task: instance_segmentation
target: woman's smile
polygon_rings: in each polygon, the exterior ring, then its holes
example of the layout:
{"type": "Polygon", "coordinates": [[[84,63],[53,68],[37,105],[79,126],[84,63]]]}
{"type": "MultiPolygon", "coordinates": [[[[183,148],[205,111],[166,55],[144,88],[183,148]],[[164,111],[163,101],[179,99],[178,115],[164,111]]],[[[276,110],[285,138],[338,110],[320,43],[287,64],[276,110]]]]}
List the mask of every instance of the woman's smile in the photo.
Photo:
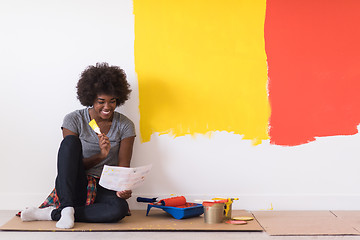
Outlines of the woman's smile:
{"type": "Polygon", "coordinates": [[[112,111],[110,110],[101,110],[100,114],[101,112],[101,115],[104,115],[105,117],[109,117],[107,116],[111,115],[112,111]]]}

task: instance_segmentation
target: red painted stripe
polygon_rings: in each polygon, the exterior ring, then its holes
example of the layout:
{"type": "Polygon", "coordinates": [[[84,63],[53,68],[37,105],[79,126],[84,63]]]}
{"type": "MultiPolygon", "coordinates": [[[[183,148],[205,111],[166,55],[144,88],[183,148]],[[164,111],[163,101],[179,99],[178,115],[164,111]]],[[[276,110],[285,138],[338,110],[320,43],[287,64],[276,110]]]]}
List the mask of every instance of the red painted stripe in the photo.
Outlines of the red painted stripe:
{"type": "Polygon", "coordinates": [[[265,27],[265,44],[269,69],[269,98],[272,110],[270,121],[270,129],[269,133],[272,144],[292,146],[314,141],[316,137],[357,134],[357,126],[360,121],[360,0],[303,0],[299,1],[279,0],[268,0],[267,5],[265,27]]]}

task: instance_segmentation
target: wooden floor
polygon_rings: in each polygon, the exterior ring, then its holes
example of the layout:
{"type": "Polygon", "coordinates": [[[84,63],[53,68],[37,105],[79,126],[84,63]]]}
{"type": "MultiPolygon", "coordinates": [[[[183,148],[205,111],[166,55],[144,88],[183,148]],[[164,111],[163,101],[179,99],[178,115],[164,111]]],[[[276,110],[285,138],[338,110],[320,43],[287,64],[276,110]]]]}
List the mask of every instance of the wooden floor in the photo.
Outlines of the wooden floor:
{"type": "MultiPolygon", "coordinates": [[[[276,240],[280,239],[293,240],[311,239],[324,240],[360,240],[360,235],[336,234],[338,235],[307,235],[299,236],[295,235],[279,236],[272,236],[266,232],[220,232],[214,231],[210,232],[188,231],[126,231],[104,232],[59,232],[17,231],[0,231],[0,240],[5,239],[9,239],[16,240],[20,239],[33,240],[43,240],[48,239],[55,240],[72,239],[83,240],[122,239],[136,240],[138,239],[155,240],[182,239],[213,240],[226,239],[232,240],[238,239],[261,240],[276,240]]],[[[322,222],[319,226],[328,227],[326,222],[330,217],[329,213],[333,215],[335,219],[343,221],[352,226],[351,228],[356,230],[360,217],[360,212],[336,211],[321,211],[319,216],[315,219],[314,215],[310,216],[310,212],[286,212],[264,211],[261,217],[258,212],[252,212],[259,218],[262,223],[264,228],[270,228],[265,222],[272,218],[283,219],[292,215],[292,221],[283,222],[283,229],[294,224],[299,222],[296,216],[305,220],[309,223],[322,222]]],[[[15,211],[4,210],[0,212],[0,226],[2,226],[14,217],[15,211]]]]}
{"type": "MultiPolygon", "coordinates": [[[[256,220],[249,221],[248,224],[238,225],[224,223],[210,224],[205,223],[203,215],[184,219],[175,219],[167,213],[159,209],[154,209],[146,216],[146,210],[131,210],[132,215],[123,219],[117,223],[87,223],[75,222],[75,225],[73,229],[62,229],[56,228],[56,221],[42,221],[22,222],[20,218],[15,216],[8,222],[4,225],[0,227],[0,230],[37,231],[76,231],[83,232],[106,231],[208,231],[212,232],[217,231],[233,231],[242,232],[263,231],[263,229],[256,220]]],[[[233,211],[234,216],[239,216],[254,217],[250,212],[242,210],[235,210],[233,211]]]]}

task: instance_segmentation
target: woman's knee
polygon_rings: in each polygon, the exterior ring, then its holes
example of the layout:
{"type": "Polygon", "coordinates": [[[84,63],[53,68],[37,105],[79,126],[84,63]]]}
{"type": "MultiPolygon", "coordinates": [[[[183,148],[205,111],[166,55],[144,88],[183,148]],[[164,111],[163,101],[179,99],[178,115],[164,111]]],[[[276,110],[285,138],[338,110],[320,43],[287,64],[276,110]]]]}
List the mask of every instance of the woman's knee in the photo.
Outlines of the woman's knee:
{"type": "Polygon", "coordinates": [[[78,136],[72,135],[68,135],[62,140],[58,153],[58,164],[64,164],[67,166],[68,164],[72,165],[72,166],[78,162],[78,164],[82,164],[82,145],[80,140],[78,136]]]}
{"type": "Polygon", "coordinates": [[[112,210],[109,216],[109,222],[117,222],[124,218],[126,216],[127,216],[129,209],[127,201],[119,198],[116,202],[115,200],[111,205],[112,210]]]}
{"type": "Polygon", "coordinates": [[[79,148],[80,146],[81,148],[81,142],[78,136],[72,135],[67,135],[62,141],[61,145],[67,146],[68,147],[70,146],[79,148]]]}
{"type": "Polygon", "coordinates": [[[77,155],[78,154],[82,155],[82,145],[80,140],[78,136],[72,135],[67,135],[62,141],[60,145],[59,153],[65,154],[69,154],[73,155],[73,154],[77,155]]]}

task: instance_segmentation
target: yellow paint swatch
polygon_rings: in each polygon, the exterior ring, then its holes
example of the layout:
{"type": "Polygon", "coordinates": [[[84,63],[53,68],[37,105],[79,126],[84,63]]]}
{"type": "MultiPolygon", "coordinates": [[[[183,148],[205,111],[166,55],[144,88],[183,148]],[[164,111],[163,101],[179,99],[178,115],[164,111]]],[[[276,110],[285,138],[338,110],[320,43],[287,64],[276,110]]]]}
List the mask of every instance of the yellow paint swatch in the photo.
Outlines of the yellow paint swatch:
{"type": "Polygon", "coordinates": [[[268,121],[270,110],[267,93],[267,67],[264,40],[264,28],[266,0],[226,0],[222,1],[206,0],[186,0],[178,1],[156,0],[134,0],[135,28],[135,67],[138,77],[139,85],[140,117],[140,130],[143,141],[149,141],[153,133],[181,136],[189,134],[208,134],[215,131],[226,131],[243,135],[243,139],[252,140],[254,144],[259,144],[263,140],[268,139],[268,121]]]}

